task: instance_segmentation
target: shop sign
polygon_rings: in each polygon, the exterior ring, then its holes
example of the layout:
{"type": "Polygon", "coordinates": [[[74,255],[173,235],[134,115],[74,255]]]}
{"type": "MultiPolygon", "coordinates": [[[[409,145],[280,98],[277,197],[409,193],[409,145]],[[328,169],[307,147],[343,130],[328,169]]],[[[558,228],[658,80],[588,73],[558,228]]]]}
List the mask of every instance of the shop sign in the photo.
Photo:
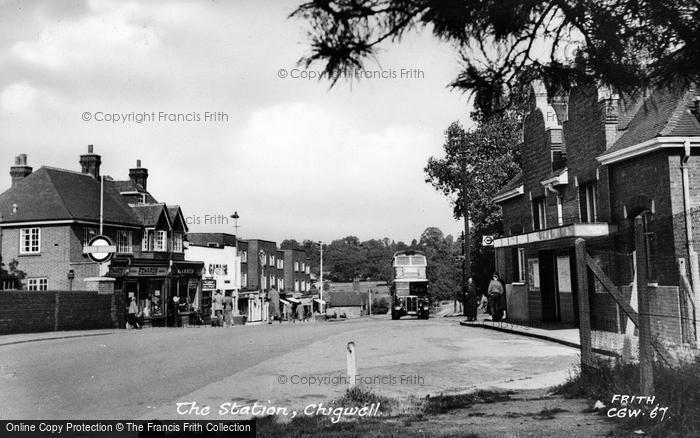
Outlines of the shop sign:
{"type": "Polygon", "coordinates": [[[167,274],[167,267],[129,267],[129,276],[163,276],[167,274]]]}
{"type": "Polygon", "coordinates": [[[181,275],[195,275],[196,271],[194,268],[179,268],[175,267],[173,270],[174,274],[181,275]]]}
{"type": "Polygon", "coordinates": [[[202,282],[202,290],[212,290],[216,289],[216,280],[212,279],[203,279],[202,282]]]}
{"type": "Polygon", "coordinates": [[[228,275],[228,271],[227,264],[209,264],[208,267],[208,271],[209,275],[228,275]]]}
{"type": "Polygon", "coordinates": [[[108,276],[116,277],[119,276],[119,277],[128,275],[129,271],[129,267],[110,267],[108,274],[108,276]]]}

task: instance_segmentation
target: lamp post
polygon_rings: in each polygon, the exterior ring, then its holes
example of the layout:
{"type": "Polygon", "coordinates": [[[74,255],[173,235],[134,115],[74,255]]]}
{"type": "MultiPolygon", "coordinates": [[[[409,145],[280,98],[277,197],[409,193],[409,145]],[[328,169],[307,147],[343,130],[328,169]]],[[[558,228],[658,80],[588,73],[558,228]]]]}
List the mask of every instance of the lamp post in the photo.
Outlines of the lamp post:
{"type": "Polygon", "coordinates": [[[320,309],[318,310],[323,310],[324,307],[323,294],[324,285],[323,280],[323,247],[322,240],[318,242],[320,249],[320,305],[320,309]]]}
{"type": "Polygon", "coordinates": [[[238,314],[238,303],[241,279],[241,275],[240,270],[242,269],[242,265],[240,262],[238,247],[238,242],[239,238],[238,233],[238,222],[239,216],[236,210],[230,217],[234,219],[235,241],[235,247],[234,270],[234,294],[235,296],[233,304],[233,314],[236,315],[238,314]]]}

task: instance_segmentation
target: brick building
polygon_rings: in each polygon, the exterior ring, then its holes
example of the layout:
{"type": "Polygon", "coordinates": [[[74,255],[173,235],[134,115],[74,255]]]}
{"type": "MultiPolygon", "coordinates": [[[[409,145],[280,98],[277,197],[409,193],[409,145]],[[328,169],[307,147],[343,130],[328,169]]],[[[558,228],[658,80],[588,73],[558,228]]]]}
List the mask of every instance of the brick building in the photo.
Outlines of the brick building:
{"type": "Polygon", "coordinates": [[[148,314],[167,316],[167,304],[176,294],[184,302],[194,302],[201,276],[202,263],[185,261],[183,243],[187,230],[180,207],[158,203],[146,189],[148,173],[140,164],[129,172],[130,180],[118,181],[100,175],[101,157],[89,146],[88,153],[80,156],[81,172],[45,167],[34,171],[27,163],[25,155],[20,155],[11,169],[12,186],[0,195],[0,253],[3,263],[17,261],[17,269],[25,275],[20,287],[30,290],[85,290],[85,279],[105,276],[113,278],[115,289],[126,298],[131,294],[137,298],[140,308],[148,314]],[[100,205],[101,193],[103,198],[103,233],[113,241],[117,250],[113,259],[102,267],[88,259],[83,250],[90,240],[100,232],[100,205]]]}
{"type": "MultiPolygon", "coordinates": [[[[683,301],[680,289],[679,259],[688,262],[700,248],[700,122],[698,118],[699,90],[695,87],[673,90],[660,90],[622,98],[610,91],[588,86],[577,87],[564,97],[550,98],[540,84],[534,84],[532,90],[528,114],[523,121],[522,171],[493,197],[503,210],[504,235],[495,241],[496,265],[507,284],[508,318],[518,320],[555,321],[577,324],[577,303],[574,240],[579,237],[586,239],[589,251],[599,265],[628,296],[633,295],[634,220],[637,215],[644,215],[650,250],[649,259],[652,305],[666,313],[677,315],[683,301]]],[[[625,318],[598,282],[590,279],[593,324],[604,330],[624,330],[625,318]]],[[[687,276],[700,283],[697,265],[688,263],[687,276]]],[[[679,335],[680,327],[673,327],[671,336],[679,335]]]]}

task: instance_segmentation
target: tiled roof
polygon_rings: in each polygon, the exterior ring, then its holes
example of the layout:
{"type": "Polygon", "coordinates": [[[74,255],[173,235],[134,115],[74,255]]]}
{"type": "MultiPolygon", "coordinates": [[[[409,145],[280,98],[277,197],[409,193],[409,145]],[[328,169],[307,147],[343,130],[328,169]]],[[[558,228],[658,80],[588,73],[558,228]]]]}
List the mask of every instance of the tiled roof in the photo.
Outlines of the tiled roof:
{"type": "MultiPolygon", "coordinates": [[[[21,180],[0,195],[0,212],[3,222],[16,222],[62,220],[74,220],[99,221],[100,207],[100,180],[89,175],[67,170],[48,167],[42,167],[21,180]],[[13,213],[13,205],[17,205],[17,211],[13,213]]],[[[112,181],[104,180],[104,222],[134,225],[138,223],[127,203],[122,197],[112,181]]]]}
{"type": "Polygon", "coordinates": [[[163,215],[170,221],[165,204],[159,203],[155,204],[131,204],[130,206],[135,216],[138,220],[140,224],[146,227],[156,227],[163,215]]]}
{"type": "Polygon", "coordinates": [[[512,178],[505,186],[494,195],[494,197],[508,192],[518,187],[524,183],[523,173],[521,170],[517,175],[512,178]]]}
{"type": "Polygon", "coordinates": [[[604,154],[620,151],[624,149],[647,141],[657,137],[680,136],[700,136],[700,123],[695,115],[691,113],[690,109],[696,96],[700,96],[698,87],[694,86],[686,89],[661,89],[657,90],[647,97],[638,107],[637,111],[626,126],[627,128],[624,132],[610,148],[606,150],[604,154]]]}
{"type": "Polygon", "coordinates": [[[141,185],[138,184],[131,180],[122,180],[118,181],[113,181],[116,188],[120,193],[125,192],[129,192],[133,193],[136,192],[141,193],[146,195],[146,203],[157,203],[154,197],[147,191],[143,189],[141,185]]]}

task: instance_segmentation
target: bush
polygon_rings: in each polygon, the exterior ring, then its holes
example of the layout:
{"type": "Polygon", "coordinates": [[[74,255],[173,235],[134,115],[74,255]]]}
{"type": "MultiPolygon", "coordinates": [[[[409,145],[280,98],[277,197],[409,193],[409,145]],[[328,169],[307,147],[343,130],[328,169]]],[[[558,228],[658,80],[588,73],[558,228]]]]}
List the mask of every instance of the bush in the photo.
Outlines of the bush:
{"type": "Polygon", "coordinates": [[[374,298],[372,302],[372,314],[386,314],[389,310],[390,306],[388,300],[384,298],[380,299],[379,299],[374,298]]]}

